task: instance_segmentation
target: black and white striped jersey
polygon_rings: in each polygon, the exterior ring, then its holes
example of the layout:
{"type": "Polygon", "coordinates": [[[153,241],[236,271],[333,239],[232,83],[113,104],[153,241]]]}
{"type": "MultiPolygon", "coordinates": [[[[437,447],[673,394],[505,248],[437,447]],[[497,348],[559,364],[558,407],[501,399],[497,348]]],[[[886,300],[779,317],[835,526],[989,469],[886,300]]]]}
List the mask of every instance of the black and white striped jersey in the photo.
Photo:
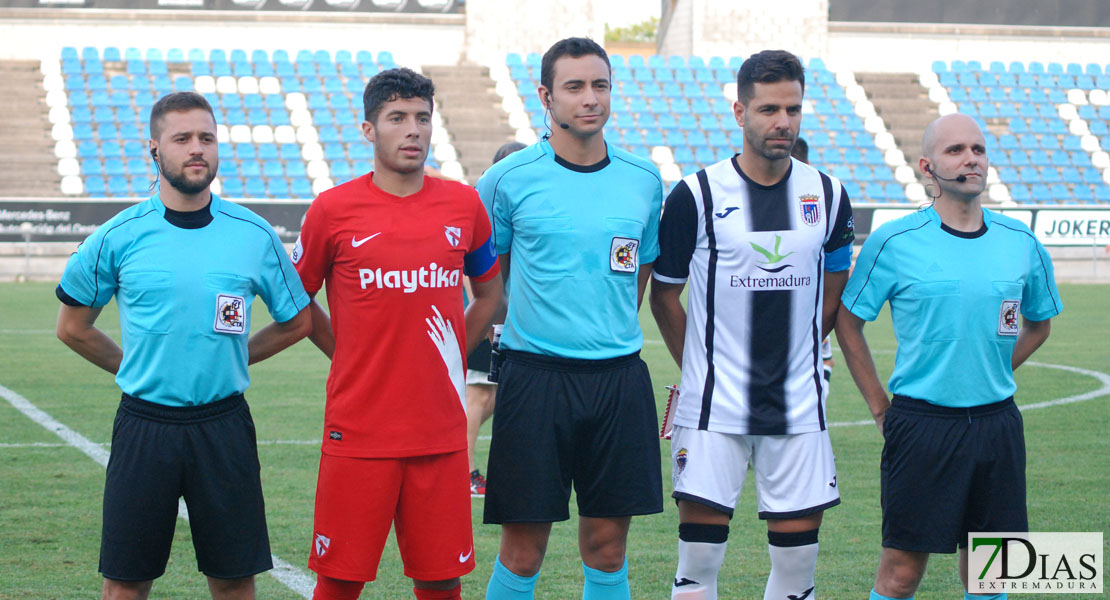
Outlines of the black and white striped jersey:
{"type": "Polygon", "coordinates": [[[823,273],[848,269],[854,237],[851,206],[840,181],[794,159],[784,180],[772,186],[762,186],[747,177],[732,158],[685,177],[668,196],[660,227],[661,253],[654,265],[654,278],[665,283],[689,283],[686,331],[679,399],[674,420],[676,425],[729,433],[775,435],[825,430],[824,400],[826,383],[820,373],[823,273]]]}

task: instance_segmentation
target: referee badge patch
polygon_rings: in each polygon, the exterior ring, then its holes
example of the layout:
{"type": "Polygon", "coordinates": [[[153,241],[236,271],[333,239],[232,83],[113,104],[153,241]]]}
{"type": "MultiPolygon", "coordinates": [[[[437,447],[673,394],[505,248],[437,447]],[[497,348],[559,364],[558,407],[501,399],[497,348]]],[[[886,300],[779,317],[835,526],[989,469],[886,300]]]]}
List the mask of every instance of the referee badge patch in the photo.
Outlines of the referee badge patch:
{"type": "Polygon", "coordinates": [[[816,195],[801,195],[799,199],[802,221],[809,226],[815,226],[819,224],[821,220],[821,211],[820,198],[816,195]]]}
{"type": "Polygon", "coordinates": [[[998,334],[1008,336],[1017,336],[1019,331],[1019,316],[1020,300],[1004,300],[1001,304],[998,327],[998,334]]]}
{"type": "Polygon", "coordinates": [[[214,331],[221,333],[241,334],[245,332],[245,322],[246,310],[244,297],[226,294],[219,294],[217,298],[214,331]]]}
{"type": "Polygon", "coordinates": [[[615,272],[632,273],[636,272],[638,262],[637,259],[640,241],[632,238],[618,237],[614,237],[611,242],[610,261],[611,270],[615,272]]]}

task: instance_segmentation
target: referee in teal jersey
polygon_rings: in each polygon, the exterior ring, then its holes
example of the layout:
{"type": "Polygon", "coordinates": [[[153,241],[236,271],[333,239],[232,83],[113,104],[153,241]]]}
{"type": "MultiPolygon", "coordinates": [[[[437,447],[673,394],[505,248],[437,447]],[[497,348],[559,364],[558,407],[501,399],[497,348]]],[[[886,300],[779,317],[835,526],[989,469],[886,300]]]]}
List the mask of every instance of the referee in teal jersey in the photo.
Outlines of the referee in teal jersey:
{"type": "MultiPolygon", "coordinates": [[[[871,600],[911,599],[925,571],[929,553],[960,553],[960,577],[967,590],[967,536],[976,531],[1027,532],[1025,454],[1022,419],[1013,399],[1016,389],[1013,372],[1049,337],[1050,321],[1062,308],[1048,253],[1026,225],[980,206],[988,167],[986,141],[974,119],[953,113],[935,120],[924,132],[920,167],[935,189],[933,205],[879,227],[867,238],[843,295],[836,330],[845,361],[885,440],[881,463],[882,553],[871,600]],[[862,332],[864,322],[874,320],[885,302],[889,302],[898,349],[889,386],[892,402],[881,384],[862,332]]],[[[965,598],[996,599],[1006,595],[974,595],[965,593],[965,598]]]]}
{"type": "Polygon", "coordinates": [[[149,152],[159,168],[159,193],[113,217],[89,236],[70,259],[55,293],[62,303],[57,325],[58,338],[81,356],[114,375],[123,393],[114,426],[104,494],[100,566],[104,599],[147,598],[154,580],[165,571],[177,517],[179,497],[186,501],[199,571],[205,572],[213,599],[254,598],[254,575],[272,568],[253,423],[243,395],[249,384],[247,365],[271,356],[306,335],[311,327],[307,306],[310,301],[273,228],[251,211],[217,197],[208,189],[218,169],[216,125],[211,105],[196,92],[178,92],[163,97],[151,108],[149,152]],[[120,309],[122,348],[95,326],[96,318],[114,296],[120,309]],[[261,296],[275,321],[249,338],[253,299],[261,296]]]}

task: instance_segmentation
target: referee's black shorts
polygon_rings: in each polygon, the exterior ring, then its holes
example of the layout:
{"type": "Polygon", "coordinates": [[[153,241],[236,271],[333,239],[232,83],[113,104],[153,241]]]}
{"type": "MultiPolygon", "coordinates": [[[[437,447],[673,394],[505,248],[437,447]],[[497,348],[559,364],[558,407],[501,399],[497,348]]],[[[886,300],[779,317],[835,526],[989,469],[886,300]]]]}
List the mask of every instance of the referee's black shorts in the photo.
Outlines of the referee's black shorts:
{"type": "Polygon", "coordinates": [[[881,464],[882,546],[908,551],[934,553],[951,553],[967,545],[968,532],[1024,532],[1028,530],[1026,506],[1025,451],[1022,417],[1012,397],[1001,402],[969,408],[942,407],[920,400],[896,395],[886,414],[883,427],[885,440],[881,464]]]}
{"type": "Polygon", "coordinates": [[[601,360],[569,359],[515,351],[505,351],[497,395],[489,457],[484,519],[485,523],[552,522],[569,519],[568,503],[573,482],[581,517],[619,517],[662,512],[661,466],[655,402],[647,366],[636,354],[601,360]]]}
{"type": "Polygon", "coordinates": [[[99,570],[105,578],[126,581],[144,581],[159,577],[165,571],[177,518],[179,497],[185,499],[199,570],[211,577],[228,579],[250,576],[272,568],[253,422],[245,399],[239,395],[196,407],[173,407],[152,403],[124,394],[115,420],[104,494],[102,540],[99,570]]]}

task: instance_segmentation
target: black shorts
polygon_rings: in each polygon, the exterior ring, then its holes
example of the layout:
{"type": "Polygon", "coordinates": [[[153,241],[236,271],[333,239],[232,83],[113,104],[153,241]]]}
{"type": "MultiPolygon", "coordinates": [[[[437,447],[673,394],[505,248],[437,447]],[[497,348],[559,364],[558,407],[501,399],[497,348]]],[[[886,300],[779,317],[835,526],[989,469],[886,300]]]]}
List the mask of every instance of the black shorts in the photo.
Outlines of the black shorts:
{"type": "Polygon", "coordinates": [[[636,354],[605,360],[577,360],[506,350],[497,394],[489,458],[484,523],[564,521],[569,518],[568,503],[573,482],[581,517],[618,517],[662,512],[662,484],[655,402],[646,364],[636,354]]]}
{"type": "Polygon", "coordinates": [[[1028,530],[1026,506],[1025,451],[1022,417],[1012,398],[997,403],[969,408],[942,407],[904,396],[896,396],[884,420],[884,445],[881,464],[882,546],[908,551],[934,553],[952,553],[966,546],[968,532],[1024,532],[1028,530]]]}
{"type": "Polygon", "coordinates": [[[489,372],[491,364],[491,360],[492,346],[488,338],[483,338],[475,350],[468,355],[467,360],[467,369],[482,372],[489,372]]]}
{"type": "Polygon", "coordinates": [[[230,579],[253,575],[272,568],[253,422],[246,402],[241,394],[197,407],[171,407],[145,401],[124,394],[115,419],[104,494],[102,539],[99,571],[107,578],[125,581],[144,581],[159,577],[165,571],[177,518],[179,497],[185,499],[199,570],[211,577],[230,579]]]}

